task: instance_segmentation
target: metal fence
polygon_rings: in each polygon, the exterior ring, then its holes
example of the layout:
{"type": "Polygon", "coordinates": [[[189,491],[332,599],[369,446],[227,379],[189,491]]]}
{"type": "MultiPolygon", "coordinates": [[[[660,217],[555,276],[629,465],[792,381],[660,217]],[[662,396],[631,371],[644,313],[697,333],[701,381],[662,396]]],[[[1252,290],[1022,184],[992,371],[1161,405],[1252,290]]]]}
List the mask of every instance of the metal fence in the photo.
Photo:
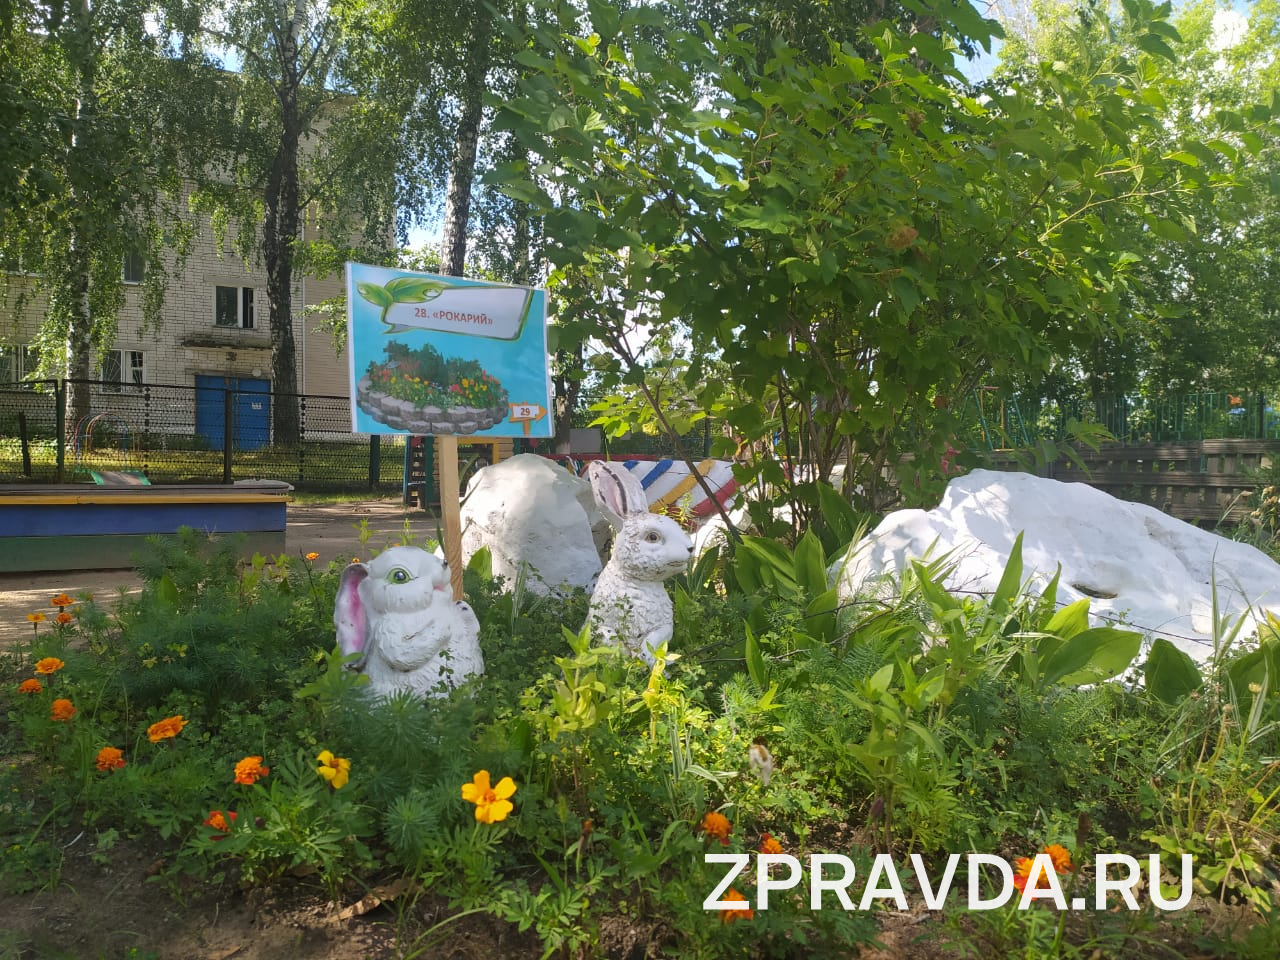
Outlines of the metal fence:
{"type": "Polygon", "coordinates": [[[970,441],[994,450],[1022,447],[1041,438],[1064,440],[1069,419],[1099,423],[1125,445],[1229,439],[1254,440],[1280,439],[1280,415],[1271,396],[1261,393],[1206,392],[1162,397],[1107,397],[1092,401],[1029,401],[981,388],[967,399],[962,414],[970,441]]]}
{"type": "Polygon", "coordinates": [[[352,434],[348,397],[292,395],[248,389],[231,379],[217,385],[205,380],[201,385],[135,384],[84,382],[90,393],[90,414],[72,423],[64,413],[67,380],[0,385],[0,482],[127,481],[166,483],[214,483],[248,479],[276,479],[308,490],[399,488],[403,478],[404,438],[352,434]],[[277,442],[272,425],[276,405],[295,404],[300,432],[296,442],[277,442]]]}

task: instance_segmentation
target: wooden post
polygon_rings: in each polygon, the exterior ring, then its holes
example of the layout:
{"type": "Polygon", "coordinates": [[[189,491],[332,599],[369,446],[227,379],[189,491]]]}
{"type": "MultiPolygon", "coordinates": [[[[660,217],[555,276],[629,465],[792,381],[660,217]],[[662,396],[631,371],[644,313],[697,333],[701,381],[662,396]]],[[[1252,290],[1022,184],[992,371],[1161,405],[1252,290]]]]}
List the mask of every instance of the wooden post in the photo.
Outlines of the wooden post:
{"type": "Polygon", "coordinates": [[[443,434],[435,437],[437,458],[440,480],[440,499],[445,557],[449,565],[454,598],[461,601],[463,594],[463,570],[461,540],[458,442],[457,435],[443,434]]]}

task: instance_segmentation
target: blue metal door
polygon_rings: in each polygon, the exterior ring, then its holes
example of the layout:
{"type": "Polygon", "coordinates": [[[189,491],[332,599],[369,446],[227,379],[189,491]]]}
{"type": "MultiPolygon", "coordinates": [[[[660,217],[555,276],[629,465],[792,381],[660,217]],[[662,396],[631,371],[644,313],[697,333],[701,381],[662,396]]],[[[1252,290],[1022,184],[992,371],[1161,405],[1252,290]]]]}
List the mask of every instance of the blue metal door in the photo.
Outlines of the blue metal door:
{"type": "Polygon", "coordinates": [[[270,382],[266,380],[203,375],[196,375],[196,433],[205,439],[211,449],[223,449],[226,425],[225,393],[232,390],[232,437],[235,450],[253,450],[266,446],[270,439],[270,382]]]}
{"type": "Polygon", "coordinates": [[[255,450],[267,446],[270,440],[270,381],[263,379],[239,379],[237,386],[238,393],[234,405],[235,415],[234,438],[238,450],[255,450]]]}

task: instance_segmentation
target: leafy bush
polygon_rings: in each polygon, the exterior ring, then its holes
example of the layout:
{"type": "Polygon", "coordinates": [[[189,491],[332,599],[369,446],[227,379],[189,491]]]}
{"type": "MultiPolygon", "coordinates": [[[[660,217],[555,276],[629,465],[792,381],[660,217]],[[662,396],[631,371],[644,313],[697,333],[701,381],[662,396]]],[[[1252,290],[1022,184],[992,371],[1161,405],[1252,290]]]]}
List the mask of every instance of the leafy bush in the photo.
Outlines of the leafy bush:
{"type": "MultiPolygon", "coordinates": [[[[549,599],[492,578],[482,553],[466,573],[467,593],[479,617],[487,672],[442,699],[372,702],[333,644],[332,603],[340,570],[282,557],[239,562],[232,549],[192,534],[146,558],[142,596],[108,610],[66,598],[71,624],[34,626],[32,642],[5,659],[7,753],[25,758],[11,785],[5,863],[10,890],[56,883],[56,845],[38,839],[62,823],[102,824],[173,845],[172,872],[257,886],[290,874],[312,874],[330,899],[354,898],[381,880],[445,897],[457,916],[480,910],[535,933],[549,953],[594,955],[608,916],[667,930],[658,949],[672,957],[843,955],[878,935],[876,913],[810,909],[804,886],[772,894],[769,910],[708,915],[701,904],[721,876],[705,852],[845,852],[864,878],[877,852],[941,865],[949,853],[979,851],[1014,856],[1059,843],[1085,865],[1092,850],[1194,852],[1199,890],[1269,912],[1277,785],[1274,638],[1237,653],[1230,642],[1193,682],[1166,650],[1147,664],[1154,690],[1106,682],[1126,669],[1136,648],[1121,630],[1098,635],[1079,604],[1057,610],[1051,593],[1028,593],[1016,554],[994,597],[955,596],[942,589],[946,559],[914,564],[903,578],[838,609],[825,599],[827,549],[807,536],[791,547],[758,538],[708,558],[675,584],[674,652],[652,669],[590,642],[584,594],[549,599]]],[[[1069,929],[1037,909],[968,919],[956,902],[948,937],[957,954],[1035,943],[1045,956],[1136,934],[1152,914],[1106,917],[1069,929]]],[[[737,890],[754,901],[754,879],[744,873],[737,890]]]]}

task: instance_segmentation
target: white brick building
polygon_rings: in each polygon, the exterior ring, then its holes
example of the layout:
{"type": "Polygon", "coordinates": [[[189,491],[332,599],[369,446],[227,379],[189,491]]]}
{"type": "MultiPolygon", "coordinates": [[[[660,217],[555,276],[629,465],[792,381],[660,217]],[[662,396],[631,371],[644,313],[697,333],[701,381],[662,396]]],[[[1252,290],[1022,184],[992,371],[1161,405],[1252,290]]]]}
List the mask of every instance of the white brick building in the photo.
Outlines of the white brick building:
{"type": "MultiPolygon", "coordinates": [[[[101,379],[121,382],[195,386],[210,377],[254,384],[256,389],[270,389],[271,357],[265,270],[259,264],[249,269],[230,249],[220,249],[210,224],[201,224],[188,256],[168,285],[158,322],[144,322],[140,262],[122,264],[126,280],[125,301],[119,313],[116,338],[100,372],[101,379]]],[[[308,395],[348,395],[348,381],[346,356],[335,353],[332,336],[305,308],[342,293],[343,276],[313,277],[295,271],[293,306],[299,392],[308,395]]],[[[17,294],[31,281],[20,273],[10,273],[8,303],[0,306],[0,383],[15,382],[35,369],[34,341],[46,306],[42,297],[32,297],[14,317],[17,294]]]]}

